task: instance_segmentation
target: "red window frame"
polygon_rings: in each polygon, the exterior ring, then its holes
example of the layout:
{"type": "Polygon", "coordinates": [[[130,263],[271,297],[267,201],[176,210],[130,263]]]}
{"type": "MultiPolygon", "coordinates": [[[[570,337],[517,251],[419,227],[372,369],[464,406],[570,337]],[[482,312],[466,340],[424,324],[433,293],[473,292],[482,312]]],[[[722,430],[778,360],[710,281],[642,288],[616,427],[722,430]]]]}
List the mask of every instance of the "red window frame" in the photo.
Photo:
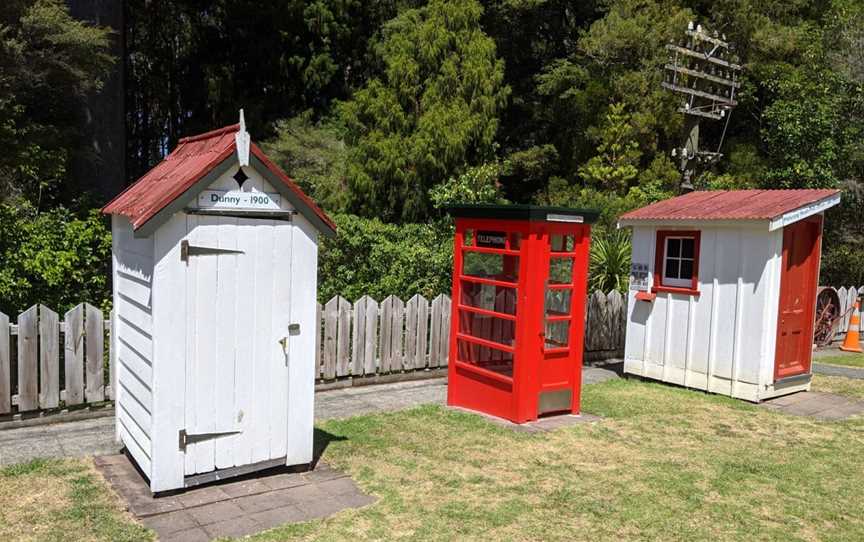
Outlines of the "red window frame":
{"type": "Polygon", "coordinates": [[[654,281],[653,281],[652,292],[661,292],[680,293],[692,295],[699,295],[698,286],[698,279],[700,252],[701,231],[697,230],[659,230],[656,237],[655,254],[654,281]],[[663,284],[664,267],[665,261],[666,239],[669,237],[685,237],[694,239],[693,270],[693,274],[690,287],[673,286],[663,284]]]}

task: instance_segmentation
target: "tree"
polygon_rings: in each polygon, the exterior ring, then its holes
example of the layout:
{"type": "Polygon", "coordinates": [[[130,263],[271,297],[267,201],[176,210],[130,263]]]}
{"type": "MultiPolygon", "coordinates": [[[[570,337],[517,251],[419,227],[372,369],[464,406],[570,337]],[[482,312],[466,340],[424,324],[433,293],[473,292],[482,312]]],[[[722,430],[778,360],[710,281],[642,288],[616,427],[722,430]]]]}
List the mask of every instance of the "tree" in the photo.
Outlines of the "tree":
{"type": "Polygon", "coordinates": [[[351,100],[341,104],[340,115],[346,127],[347,140],[352,149],[348,176],[352,212],[399,221],[424,220],[430,213],[429,189],[469,165],[477,165],[492,158],[499,114],[510,92],[503,82],[503,63],[497,58],[494,43],[480,28],[481,6],[477,1],[433,0],[423,7],[404,11],[384,26],[382,39],[374,50],[383,65],[383,73],[354,94],[351,100]]]}
{"type": "Polygon", "coordinates": [[[327,116],[335,100],[348,98],[378,67],[369,54],[369,44],[384,22],[395,16],[399,8],[414,5],[419,0],[269,0],[128,0],[127,44],[129,164],[130,180],[136,179],[167,153],[181,137],[236,122],[238,110],[243,107],[253,135],[260,139],[273,136],[274,122],[312,110],[314,121],[327,116]]]}
{"type": "Polygon", "coordinates": [[[594,137],[598,141],[597,154],[588,161],[580,170],[580,174],[588,185],[624,195],[633,181],[637,179],[639,173],[638,164],[641,156],[630,121],[630,115],[626,112],[624,103],[618,103],[610,106],[604,122],[595,132],[594,137]]]}
{"type": "Polygon", "coordinates": [[[0,126],[0,202],[17,197],[29,199],[37,208],[77,197],[77,187],[63,183],[70,156],[77,152],[85,152],[80,142],[78,129],[85,99],[88,93],[99,89],[113,60],[109,53],[108,29],[88,25],[72,18],[62,0],[16,0],[0,3],[0,126]]]}
{"type": "Polygon", "coordinates": [[[295,117],[275,123],[276,136],[262,143],[263,150],[291,176],[303,189],[330,212],[344,212],[348,204],[347,181],[346,177],[349,150],[343,139],[343,129],[334,118],[315,122],[311,110],[295,117]]]}

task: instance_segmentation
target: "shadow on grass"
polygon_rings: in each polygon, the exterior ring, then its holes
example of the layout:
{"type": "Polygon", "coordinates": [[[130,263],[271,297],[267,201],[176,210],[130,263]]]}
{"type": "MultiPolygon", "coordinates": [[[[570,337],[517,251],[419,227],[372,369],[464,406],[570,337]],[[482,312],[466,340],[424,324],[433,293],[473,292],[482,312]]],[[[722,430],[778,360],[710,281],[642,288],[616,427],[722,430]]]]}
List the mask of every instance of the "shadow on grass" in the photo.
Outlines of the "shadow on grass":
{"type": "Polygon", "coordinates": [[[313,458],[310,467],[312,469],[316,468],[320,460],[330,443],[348,440],[346,436],[336,435],[317,427],[314,429],[313,442],[313,458]]]}

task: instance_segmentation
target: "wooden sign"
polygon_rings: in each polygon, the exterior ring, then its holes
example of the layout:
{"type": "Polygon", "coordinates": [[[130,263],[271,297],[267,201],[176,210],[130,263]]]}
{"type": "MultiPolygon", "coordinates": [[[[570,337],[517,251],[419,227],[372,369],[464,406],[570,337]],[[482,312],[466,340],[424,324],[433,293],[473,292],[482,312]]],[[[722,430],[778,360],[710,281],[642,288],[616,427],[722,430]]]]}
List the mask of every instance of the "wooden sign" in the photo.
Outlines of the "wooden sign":
{"type": "Polygon", "coordinates": [[[243,210],[280,210],[281,197],[279,193],[250,192],[235,190],[230,191],[222,190],[204,190],[198,195],[197,206],[201,209],[220,209],[243,210]]]}

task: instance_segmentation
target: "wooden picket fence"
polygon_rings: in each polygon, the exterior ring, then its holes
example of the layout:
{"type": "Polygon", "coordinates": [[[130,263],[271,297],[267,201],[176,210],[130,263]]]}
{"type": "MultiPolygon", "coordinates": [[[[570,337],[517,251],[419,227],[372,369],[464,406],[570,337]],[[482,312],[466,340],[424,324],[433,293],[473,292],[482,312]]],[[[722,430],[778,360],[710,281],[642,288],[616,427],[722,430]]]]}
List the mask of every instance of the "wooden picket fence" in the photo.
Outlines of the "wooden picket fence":
{"type": "MultiPolygon", "coordinates": [[[[430,302],[421,295],[415,295],[407,303],[395,296],[389,296],[379,303],[367,295],[352,303],[340,296],[333,297],[326,304],[318,306],[318,379],[327,381],[350,377],[364,377],[447,367],[451,313],[451,298],[442,293],[430,302]]],[[[626,297],[619,292],[613,291],[607,294],[597,291],[588,298],[586,308],[584,357],[587,362],[623,356],[626,325],[626,297]]]]}
{"type": "Polygon", "coordinates": [[[58,313],[43,305],[35,305],[18,315],[16,324],[11,324],[8,316],[0,312],[0,417],[12,414],[13,410],[19,413],[88,404],[101,403],[114,397],[112,385],[114,369],[113,356],[110,363],[106,363],[106,333],[110,332],[110,318],[106,321],[99,309],[87,303],[82,303],[66,312],[61,322],[58,313]],[[63,363],[61,364],[61,344],[63,353],[63,363]]]}
{"type": "MultiPolygon", "coordinates": [[[[43,305],[35,305],[18,315],[15,324],[4,314],[0,313],[0,420],[13,418],[16,414],[58,410],[103,403],[114,399],[114,357],[109,350],[111,318],[104,318],[102,311],[88,303],[82,303],[62,315],[43,305]]],[[[449,296],[442,294],[430,301],[418,294],[405,302],[391,295],[380,302],[366,295],[353,303],[339,296],[318,307],[317,378],[322,383],[348,378],[390,375],[442,369],[448,365],[451,302],[449,296]]],[[[596,292],[588,298],[586,316],[585,360],[590,361],[623,355],[627,299],[618,292],[596,292]]]]}

